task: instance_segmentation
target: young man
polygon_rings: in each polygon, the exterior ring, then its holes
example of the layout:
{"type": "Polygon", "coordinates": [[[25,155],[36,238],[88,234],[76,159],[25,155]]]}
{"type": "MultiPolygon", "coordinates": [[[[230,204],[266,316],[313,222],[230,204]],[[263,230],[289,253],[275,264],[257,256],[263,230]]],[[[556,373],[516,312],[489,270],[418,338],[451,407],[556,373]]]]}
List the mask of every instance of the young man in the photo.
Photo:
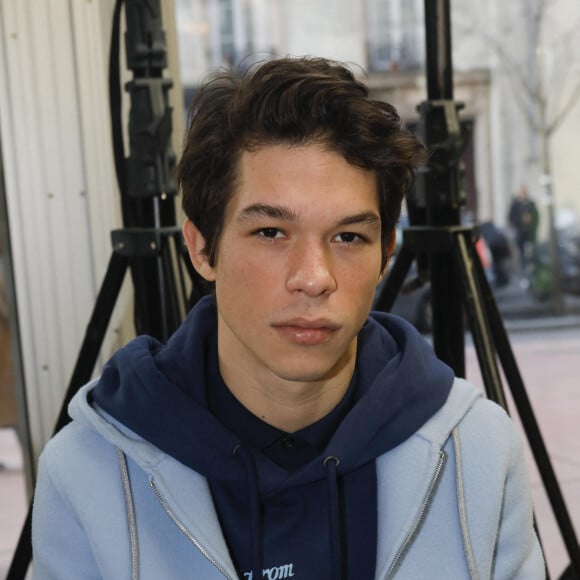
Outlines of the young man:
{"type": "Polygon", "coordinates": [[[321,59],[272,60],[244,75],[222,75],[205,86],[194,103],[178,173],[186,216],[184,235],[194,267],[216,290],[199,302],[166,346],[141,336],[119,351],[106,366],[100,379],[84,387],[69,406],[73,421],[48,444],[41,458],[33,522],[34,574],[38,579],[127,578],[155,579],[353,579],[486,578],[534,580],[543,577],[543,561],[532,526],[531,504],[519,437],[505,412],[437,360],[425,340],[406,322],[385,314],[369,314],[376,287],[385,270],[404,193],[424,155],[423,147],[404,127],[392,106],[369,98],[367,90],[344,66],[321,59]]]}

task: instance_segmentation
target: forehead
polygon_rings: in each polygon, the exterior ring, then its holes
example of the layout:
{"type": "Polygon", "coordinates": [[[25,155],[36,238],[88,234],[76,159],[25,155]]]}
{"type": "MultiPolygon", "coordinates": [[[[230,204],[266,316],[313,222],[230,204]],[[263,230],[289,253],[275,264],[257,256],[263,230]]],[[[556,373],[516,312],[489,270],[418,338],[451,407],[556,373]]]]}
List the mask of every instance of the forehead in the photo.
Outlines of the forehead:
{"type": "Polygon", "coordinates": [[[293,211],[310,210],[323,206],[327,211],[333,209],[337,212],[346,211],[379,211],[378,189],[376,172],[358,167],[348,163],[342,155],[317,143],[295,146],[281,144],[264,146],[256,150],[243,152],[239,160],[236,184],[229,206],[230,213],[243,210],[245,206],[257,203],[272,203],[292,207],[293,211]]]}

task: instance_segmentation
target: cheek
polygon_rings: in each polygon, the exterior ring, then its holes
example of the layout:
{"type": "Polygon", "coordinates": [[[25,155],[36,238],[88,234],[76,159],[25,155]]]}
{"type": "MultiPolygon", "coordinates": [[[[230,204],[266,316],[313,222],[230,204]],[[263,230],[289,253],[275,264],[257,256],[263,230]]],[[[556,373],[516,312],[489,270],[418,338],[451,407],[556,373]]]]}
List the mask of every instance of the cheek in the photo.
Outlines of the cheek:
{"type": "Polygon", "coordinates": [[[340,272],[340,276],[344,283],[359,289],[361,293],[371,288],[375,288],[381,280],[381,264],[380,255],[377,251],[360,256],[357,256],[342,265],[340,272]]]}
{"type": "Polygon", "coordinates": [[[216,292],[219,294],[228,295],[231,299],[243,301],[245,297],[257,302],[267,289],[273,285],[274,274],[272,265],[268,264],[263,260],[250,259],[246,256],[230,256],[219,265],[216,272],[216,292]]]}
{"type": "Polygon", "coordinates": [[[346,301],[354,308],[364,308],[367,303],[373,299],[378,281],[378,275],[375,271],[371,272],[369,268],[349,268],[342,272],[337,276],[338,280],[338,291],[342,300],[346,301]]]}
{"type": "Polygon", "coordinates": [[[378,268],[363,268],[356,270],[351,270],[343,280],[344,288],[348,288],[347,293],[350,301],[354,304],[358,304],[361,310],[370,310],[375,297],[377,287],[380,281],[380,273],[378,268]]]}

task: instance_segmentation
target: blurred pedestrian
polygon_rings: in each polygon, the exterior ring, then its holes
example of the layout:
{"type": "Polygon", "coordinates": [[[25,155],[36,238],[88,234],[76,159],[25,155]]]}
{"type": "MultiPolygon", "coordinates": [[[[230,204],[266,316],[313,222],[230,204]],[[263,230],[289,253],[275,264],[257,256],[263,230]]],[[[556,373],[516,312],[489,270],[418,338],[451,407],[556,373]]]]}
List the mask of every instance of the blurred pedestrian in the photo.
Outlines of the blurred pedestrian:
{"type": "Polygon", "coordinates": [[[527,273],[534,263],[539,217],[537,207],[533,199],[530,198],[527,185],[522,183],[513,199],[510,207],[508,219],[515,233],[516,243],[519,251],[520,265],[522,272],[527,273]]]}

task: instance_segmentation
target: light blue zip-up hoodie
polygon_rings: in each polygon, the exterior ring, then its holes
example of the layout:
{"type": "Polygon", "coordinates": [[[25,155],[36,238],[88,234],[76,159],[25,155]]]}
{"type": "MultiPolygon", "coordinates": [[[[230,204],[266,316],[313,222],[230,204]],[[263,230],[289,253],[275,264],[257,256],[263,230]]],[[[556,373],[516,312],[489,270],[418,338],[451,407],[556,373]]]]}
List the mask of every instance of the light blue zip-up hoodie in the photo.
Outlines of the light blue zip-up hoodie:
{"type": "MultiPolygon", "coordinates": [[[[392,427],[405,409],[387,419],[382,431],[372,424],[372,406],[396,399],[396,391],[408,376],[392,382],[399,368],[414,369],[421,381],[429,382],[429,372],[438,373],[429,354],[411,328],[395,318],[380,314],[370,325],[370,332],[379,332],[384,343],[421,352],[390,354],[373,383],[368,409],[369,434],[351,433],[363,443],[360,449],[341,430],[349,422],[348,414],[327,447],[328,456],[344,454],[346,469],[354,468],[369,448],[379,449],[376,438],[383,439],[385,452],[374,453],[377,477],[377,540],[376,579],[471,579],[534,580],[544,578],[544,566],[538,542],[533,531],[530,494],[519,435],[502,408],[484,399],[480,390],[460,379],[441,391],[445,398],[401,441],[397,439],[405,429],[392,427]],[[392,389],[392,398],[380,399],[383,387],[392,389]]],[[[146,440],[118,419],[94,404],[93,395],[100,382],[85,386],[74,398],[69,409],[73,421],[50,442],[41,456],[33,517],[34,578],[38,580],[129,579],[153,580],[238,578],[215,512],[208,480],[197,470],[146,440]]],[[[131,384],[148,390],[165,381],[148,358],[163,352],[163,347],[151,344],[144,350],[139,343],[128,351],[138,363],[131,371],[131,384]]],[[[311,579],[308,570],[297,570],[290,561],[263,568],[262,577],[272,580],[284,578],[311,579]]],[[[124,388],[117,364],[106,369],[107,385],[128,404],[152,404],[131,398],[131,388],[124,388]]],[[[203,447],[203,469],[212,470],[211,458],[221,439],[228,450],[228,434],[215,432],[214,440],[194,441],[203,447]]],[[[226,458],[215,457],[226,480],[237,477],[226,458]]],[[[313,471],[311,467],[289,477],[289,485],[313,471]]],[[[415,404],[418,393],[429,398],[429,384],[414,392],[415,404]]],[[[157,421],[172,420],[159,409],[157,421]]],[[[171,397],[171,385],[167,380],[163,392],[171,397]]],[[[197,318],[196,337],[204,324],[197,318]]],[[[445,384],[445,372],[441,371],[440,386],[445,384]]],[[[176,377],[174,367],[166,371],[176,377]]],[[[177,346],[184,345],[177,334],[177,346]]]]}

